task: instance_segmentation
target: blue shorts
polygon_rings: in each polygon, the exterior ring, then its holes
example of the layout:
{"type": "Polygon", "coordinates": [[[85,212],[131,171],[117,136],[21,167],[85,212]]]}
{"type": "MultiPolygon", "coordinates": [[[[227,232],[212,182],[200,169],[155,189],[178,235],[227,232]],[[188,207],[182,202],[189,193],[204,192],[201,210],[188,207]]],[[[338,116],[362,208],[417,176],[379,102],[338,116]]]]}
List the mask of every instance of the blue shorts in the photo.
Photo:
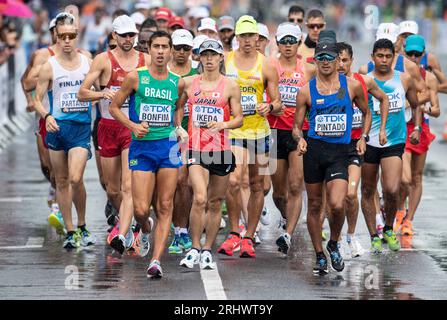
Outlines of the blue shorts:
{"type": "Polygon", "coordinates": [[[168,168],[176,169],[182,166],[181,155],[177,141],[173,141],[168,138],[164,139],[156,140],[132,140],[129,149],[129,169],[133,171],[157,172],[159,169],[168,168]]]}
{"type": "Polygon", "coordinates": [[[91,123],[83,123],[71,121],[65,120],[67,121],[56,120],[60,130],[56,132],[47,132],[45,141],[48,146],[50,150],[57,151],[63,151],[67,152],[71,149],[77,147],[81,147],[86,149],[89,151],[89,155],[88,159],[92,158],[91,157],[91,143],[90,145],[91,137],[91,123]]]}

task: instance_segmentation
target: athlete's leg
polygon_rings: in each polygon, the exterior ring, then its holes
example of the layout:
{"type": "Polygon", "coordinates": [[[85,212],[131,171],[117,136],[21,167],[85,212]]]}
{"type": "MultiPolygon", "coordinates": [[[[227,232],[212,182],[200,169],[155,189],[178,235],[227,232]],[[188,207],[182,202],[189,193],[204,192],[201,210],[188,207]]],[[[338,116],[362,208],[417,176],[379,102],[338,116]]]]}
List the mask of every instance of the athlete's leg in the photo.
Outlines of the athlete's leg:
{"type": "Polygon", "coordinates": [[[177,187],[174,200],[173,219],[173,223],[175,227],[183,228],[187,228],[190,217],[189,212],[190,214],[192,203],[192,197],[191,188],[188,182],[188,169],[186,164],[179,169],[177,187]]]}
{"type": "Polygon", "coordinates": [[[271,159],[272,162],[276,162],[276,169],[272,175],[271,179],[273,186],[273,196],[272,194],[273,201],[280,212],[281,216],[285,219],[287,219],[287,194],[288,180],[287,182],[288,176],[288,162],[283,159],[271,159]]]}
{"type": "Polygon", "coordinates": [[[402,159],[394,156],[381,159],[382,181],[384,199],[385,203],[386,223],[387,226],[393,226],[395,215],[398,208],[399,202],[399,198],[400,186],[402,178],[402,159]]]}
{"type": "Polygon", "coordinates": [[[162,255],[165,249],[170,230],[170,225],[172,221],[172,214],[175,190],[176,188],[178,176],[178,169],[168,168],[162,168],[156,173],[157,205],[156,213],[157,217],[157,222],[154,235],[154,247],[152,259],[151,261],[156,260],[160,261],[162,255]]]}
{"type": "Polygon", "coordinates": [[[40,161],[41,167],[42,172],[45,177],[52,184],[53,188],[54,186],[51,180],[51,174],[50,176],[51,168],[51,164],[49,156],[49,152],[48,149],[46,149],[42,140],[42,136],[40,134],[36,134],[36,143],[39,157],[40,161]]]}
{"type": "Polygon", "coordinates": [[[345,218],[345,206],[344,206],[348,188],[348,181],[341,179],[336,179],[331,181],[326,184],[327,192],[327,203],[329,207],[328,217],[330,228],[331,233],[330,238],[333,241],[338,241],[340,237],[345,218]]]}
{"type": "Polygon", "coordinates": [[[98,150],[95,150],[95,160],[97,168],[99,179],[101,185],[104,191],[106,191],[106,184],[105,179],[102,168],[101,162],[101,158],[98,150]]]}
{"type": "MultiPolygon", "coordinates": [[[[249,175],[248,164],[248,160],[247,160],[243,162],[242,173],[241,191],[242,209],[242,213],[245,223],[249,222],[248,221],[248,204],[250,196],[250,188],[249,175]]],[[[249,154],[245,154],[246,157],[249,154]]]]}
{"type": "Polygon", "coordinates": [[[309,184],[306,183],[306,187],[308,198],[308,203],[307,224],[308,230],[316,253],[317,252],[323,252],[322,241],[322,235],[321,212],[323,192],[323,183],[319,183],[309,184]]]}
{"type": "Polygon", "coordinates": [[[410,194],[410,187],[412,184],[412,170],[411,166],[412,160],[412,153],[410,152],[405,151],[402,157],[402,179],[400,189],[400,200],[399,204],[398,209],[401,210],[405,211],[405,202],[407,198],[410,194]]]}
{"type": "Polygon", "coordinates": [[[82,226],[86,224],[85,218],[86,214],[86,192],[83,180],[83,177],[88,157],[88,150],[84,148],[80,147],[76,147],[69,150],[68,155],[69,177],[69,181],[73,198],[73,202],[77,211],[78,222],[78,226],[82,226]]]}
{"type": "Polygon", "coordinates": [[[350,165],[348,168],[349,179],[348,188],[348,192],[346,198],[346,214],[348,226],[348,234],[354,234],[357,222],[359,209],[358,190],[361,174],[361,167],[354,165],[350,165]]]}
{"type": "Polygon", "coordinates": [[[121,187],[122,199],[120,209],[120,218],[119,233],[124,236],[126,235],[130,226],[131,225],[134,211],[133,205],[131,183],[131,172],[128,166],[129,149],[128,148],[121,151],[121,187]]]}
{"type": "Polygon", "coordinates": [[[230,225],[230,231],[238,233],[239,231],[238,224],[239,226],[239,219],[242,209],[241,188],[243,169],[244,160],[247,149],[237,146],[232,146],[232,151],[235,157],[236,161],[236,166],[235,171],[230,174],[228,190],[226,194],[226,199],[228,214],[230,225]]]}
{"type": "MultiPolygon", "coordinates": [[[[192,247],[199,249],[201,248],[200,240],[205,226],[205,215],[206,211],[209,174],[208,170],[199,165],[194,165],[189,167],[189,178],[193,191],[193,199],[190,216],[190,229],[192,240],[192,247]]],[[[207,233],[209,231],[207,228],[207,233]]]]}
{"type": "Polygon", "coordinates": [[[362,211],[364,215],[365,221],[367,225],[368,230],[371,236],[377,234],[376,227],[376,211],[374,198],[375,198],[377,189],[378,177],[379,165],[375,164],[368,163],[364,163],[361,170],[361,196],[362,194],[361,203],[362,211]]]}
{"type": "Polygon", "coordinates": [[[116,157],[101,157],[101,162],[104,178],[105,176],[106,190],[108,199],[111,201],[113,206],[118,210],[120,209],[122,199],[121,190],[121,155],[116,157]]]}
{"type": "Polygon", "coordinates": [[[409,208],[408,213],[406,219],[413,221],[415,213],[417,209],[421,199],[422,193],[422,184],[423,172],[425,165],[427,154],[427,152],[420,155],[418,154],[412,154],[412,161],[411,165],[412,169],[412,182],[410,191],[409,202],[409,208]]]}
{"type": "MultiPolygon", "coordinates": [[[[287,209],[287,220],[286,231],[290,236],[294,233],[296,226],[301,214],[302,208],[302,192],[304,188],[303,181],[303,157],[298,155],[298,151],[294,151],[289,153],[289,161],[288,176],[287,180],[288,184],[287,209]]],[[[283,183],[285,184],[285,180],[283,183]]]]}
{"type": "Polygon", "coordinates": [[[205,243],[203,247],[204,250],[211,250],[212,246],[215,241],[219,229],[221,218],[221,204],[225,196],[226,191],[228,184],[229,179],[229,175],[224,176],[212,175],[209,177],[208,198],[208,212],[206,222],[206,239],[205,243]]]}
{"type": "Polygon", "coordinates": [[[134,216],[137,222],[140,224],[142,232],[146,234],[150,232],[151,228],[150,224],[148,220],[150,213],[150,206],[151,200],[153,196],[155,183],[155,173],[151,172],[139,171],[131,171],[131,185],[132,195],[134,210],[134,216]]]}

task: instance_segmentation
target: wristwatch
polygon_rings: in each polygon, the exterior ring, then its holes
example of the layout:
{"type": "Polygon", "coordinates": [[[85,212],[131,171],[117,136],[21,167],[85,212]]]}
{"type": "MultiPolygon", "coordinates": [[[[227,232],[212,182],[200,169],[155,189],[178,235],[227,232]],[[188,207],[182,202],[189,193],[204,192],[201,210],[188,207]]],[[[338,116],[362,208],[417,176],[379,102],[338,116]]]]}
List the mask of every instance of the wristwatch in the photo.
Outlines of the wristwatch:
{"type": "Polygon", "coordinates": [[[270,103],[269,108],[269,112],[272,112],[274,108],[272,103],[271,105],[270,103]]]}
{"type": "Polygon", "coordinates": [[[415,131],[419,131],[420,133],[421,129],[421,126],[415,126],[414,129],[415,131]]]}
{"type": "Polygon", "coordinates": [[[369,142],[369,135],[365,134],[362,134],[362,136],[365,140],[365,142],[369,142]]]}

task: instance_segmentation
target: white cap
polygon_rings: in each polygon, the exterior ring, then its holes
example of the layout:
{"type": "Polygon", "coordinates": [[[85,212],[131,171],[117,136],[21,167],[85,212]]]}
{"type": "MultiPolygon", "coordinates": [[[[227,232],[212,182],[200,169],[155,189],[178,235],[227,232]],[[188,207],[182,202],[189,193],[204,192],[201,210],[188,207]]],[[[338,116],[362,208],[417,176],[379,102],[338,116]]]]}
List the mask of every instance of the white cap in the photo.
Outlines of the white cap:
{"type": "Polygon", "coordinates": [[[419,29],[418,25],[415,21],[409,20],[405,21],[404,21],[399,24],[399,35],[406,33],[410,33],[415,35],[418,34],[419,29]]]}
{"type": "Polygon", "coordinates": [[[393,23],[381,23],[378,28],[376,35],[376,40],[383,39],[387,39],[394,43],[396,42],[399,34],[399,26],[393,23]]]}
{"type": "Polygon", "coordinates": [[[192,35],[188,30],[184,29],[178,29],[173,32],[171,38],[172,36],[172,41],[173,45],[186,45],[192,47],[193,47],[194,43],[194,40],[192,35]]]}
{"type": "Polygon", "coordinates": [[[139,0],[135,5],[135,9],[151,9],[151,4],[149,0],[139,0]]]}
{"type": "Polygon", "coordinates": [[[269,31],[266,25],[261,23],[257,23],[259,32],[259,35],[264,37],[268,39],[269,39],[270,35],[269,36],[269,31]]]}
{"type": "Polygon", "coordinates": [[[134,33],[138,33],[135,23],[129,16],[125,15],[121,15],[114,20],[112,25],[113,29],[113,31],[117,33],[117,34],[134,33]]]}
{"type": "Polygon", "coordinates": [[[163,1],[161,0],[151,0],[150,3],[150,9],[163,7],[163,1]]]}
{"type": "Polygon", "coordinates": [[[299,26],[289,22],[284,22],[286,23],[281,23],[278,27],[276,34],[276,40],[279,41],[283,38],[287,36],[292,36],[296,38],[300,41],[302,36],[302,32],[300,27],[299,26]]]}
{"type": "Polygon", "coordinates": [[[140,12],[135,12],[130,16],[132,20],[133,20],[136,25],[141,25],[146,19],[144,15],[140,12]]]}
{"type": "Polygon", "coordinates": [[[55,18],[51,20],[49,24],[49,30],[50,30],[55,27],[56,27],[56,18],[55,18]]]}
{"type": "Polygon", "coordinates": [[[191,13],[190,15],[196,19],[200,19],[209,17],[210,15],[210,13],[208,9],[204,7],[196,7],[191,9],[191,13]]]}
{"type": "Polygon", "coordinates": [[[217,26],[215,21],[211,18],[204,18],[200,20],[197,30],[200,31],[198,32],[205,30],[211,30],[217,33],[217,26]]]}
{"type": "Polygon", "coordinates": [[[195,49],[199,49],[201,45],[205,40],[210,39],[205,35],[200,35],[196,37],[195,37],[193,41],[193,50],[195,49]]]}

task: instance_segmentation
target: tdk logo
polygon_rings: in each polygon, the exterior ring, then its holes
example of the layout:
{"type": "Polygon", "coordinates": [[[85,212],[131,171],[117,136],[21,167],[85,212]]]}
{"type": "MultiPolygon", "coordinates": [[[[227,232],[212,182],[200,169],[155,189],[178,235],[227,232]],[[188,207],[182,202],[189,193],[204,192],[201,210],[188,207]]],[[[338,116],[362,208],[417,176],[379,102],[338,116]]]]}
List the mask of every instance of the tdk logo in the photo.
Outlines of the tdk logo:
{"type": "Polygon", "coordinates": [[[345,122],[345,116],[347,116],[342,114],[340,115],[319,115],[320,119],[323,118],[324,118],[324,122],[329,122],[333,123],[338,122],[345,122]]]}
{"type": "Polygon", "coordinates": [[[210,114],[214,114],[223,115],[223,109],[211,107],[203,106],[196,106],[195,109],[196,112],[201,113],[210,114]]]}
{"type": "Polygon", "coordinates": [[[394,93],[389,93],[387,94],[388,98],[390,101],[393,100],[400,100],[401,98],[400,92],[392,92],[394,93]]]}
{"type": "Polygon", "coordinates": [[[165,112],[169,113],[169,111],[168,106],[152,105],[147,105],[143,106],[143,112],[160,113],[165,113],[165,112]]]}
{"type": "Polygon", "coordinates": [[[241,102],[244,103],[256,103],[254,99],[256,97],[254,96],[248,96],[242,95],[241,102]]]}

